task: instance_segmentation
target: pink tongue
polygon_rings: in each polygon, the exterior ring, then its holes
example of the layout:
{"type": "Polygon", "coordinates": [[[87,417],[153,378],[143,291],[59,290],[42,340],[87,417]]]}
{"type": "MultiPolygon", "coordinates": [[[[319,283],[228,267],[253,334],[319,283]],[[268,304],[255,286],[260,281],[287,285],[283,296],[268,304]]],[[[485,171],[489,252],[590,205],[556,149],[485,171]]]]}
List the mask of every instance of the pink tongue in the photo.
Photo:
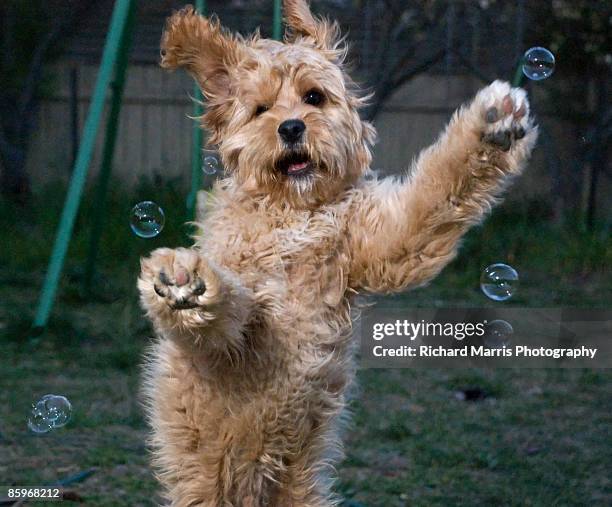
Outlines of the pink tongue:
{"type": "Polygon", "coordinates": [[[292,164],[288,167],[288,171],[289,173],[296,172],[300,171],[306,168],[308,164],[308,162],[301,162],[303,163],[292,164]]]}

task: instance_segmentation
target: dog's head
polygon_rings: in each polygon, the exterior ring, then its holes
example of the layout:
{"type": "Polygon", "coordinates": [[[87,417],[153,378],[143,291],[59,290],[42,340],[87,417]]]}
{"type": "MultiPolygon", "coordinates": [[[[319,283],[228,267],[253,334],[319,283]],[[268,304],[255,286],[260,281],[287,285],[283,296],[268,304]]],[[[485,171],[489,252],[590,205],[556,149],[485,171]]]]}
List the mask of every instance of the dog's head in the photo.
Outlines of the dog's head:
{"type": "Polygon", "coordinates": [[[309,207],[329,201],[367,170],[371,160],[370,148],[375,136],[373,127],[360,119],[358,112],[364,101],[343,69],[343,61],[346,50],[340,38],[337,24],[314,18],[305,0],[284,0],[284,10],[287,27],[284,43],[260,38],[257,34],[248,39],[227,33],[216,20],[200,16],[189,6],[169,17],[162,41],[162,66],[171,69],[183,67],[196,79],[206,99],[206,107],[202,122],[211,134],[209,144],[218,145],[226,169],[240,184],[256,193],[263,193],[296,207],[309,207]]]}

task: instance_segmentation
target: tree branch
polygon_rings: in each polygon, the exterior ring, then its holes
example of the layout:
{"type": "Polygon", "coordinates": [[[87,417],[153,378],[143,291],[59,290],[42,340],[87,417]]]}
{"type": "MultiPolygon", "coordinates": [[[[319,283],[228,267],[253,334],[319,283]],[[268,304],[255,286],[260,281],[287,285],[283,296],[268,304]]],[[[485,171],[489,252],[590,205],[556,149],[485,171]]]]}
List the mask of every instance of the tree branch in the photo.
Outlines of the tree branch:
{"type": "Polygon", "coordinates": [[[440,49],[432,55],[412,67],[406,71],[399,77],[393,80],[389,80],[385,86],[375,90],[375,96],[377,100],[371,104],[366,113],[366,118],[371,121],[378,115],[384,103],[395,90],[411,79],[424,72],[443,59],[446,53],[445,49],[440,49]]]}

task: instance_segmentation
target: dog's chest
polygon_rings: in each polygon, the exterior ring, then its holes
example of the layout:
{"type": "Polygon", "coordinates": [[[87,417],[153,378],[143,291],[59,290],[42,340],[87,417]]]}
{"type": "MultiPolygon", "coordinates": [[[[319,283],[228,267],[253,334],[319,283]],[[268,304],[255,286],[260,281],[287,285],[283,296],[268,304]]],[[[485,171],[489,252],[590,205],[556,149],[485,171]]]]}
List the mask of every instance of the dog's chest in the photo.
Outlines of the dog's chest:
{"type": "Polygon", "coordinates": [[[237,220],[218,220],[210,226],[207,249],[214,252],[214,256],[218,262],[235,272],[249,286],[256,289],[272,281],[284,287],[285,297],[299,297],[302,305],[308,300],[334,306],[339,303],[345,293],[348,261],[345,232],[345,221],[341,215],[333,210],[325,210],[321,212],[306,212],[283,215],[256,214],[233,218],[237,220]]]}

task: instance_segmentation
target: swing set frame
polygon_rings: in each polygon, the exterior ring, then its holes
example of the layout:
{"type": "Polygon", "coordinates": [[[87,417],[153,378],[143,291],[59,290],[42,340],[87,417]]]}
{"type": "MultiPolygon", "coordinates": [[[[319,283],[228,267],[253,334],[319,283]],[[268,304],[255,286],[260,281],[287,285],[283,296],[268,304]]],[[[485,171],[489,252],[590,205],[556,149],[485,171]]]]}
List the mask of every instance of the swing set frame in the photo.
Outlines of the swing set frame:
{"type": "MultiPolygon", "coordinates": [[[[101,231],[104,225],[103,210],[111,174],[133,31],[135,22],[136,0],[116,0],[114,7],[91,102],[83,130],[83,138],[78,150],[48,266],[44,282],[40,294],[32,328],[34,336],[41,334],[47,326],[55,301],[76,219],[90,167],[97,137],[102,125],[107,94],[110,90],[110,107],[106,120],[101,165],[97,179],[94,200],[94,209],[83,283],[85,293],[89,292],[93,284],[101,231]]],[[[203,130],[195,123],[192,135],[191,170],[191,186],[186,202],[187,219],[191,221],[194,217],[198,191],[202,184],[201,157],[203,142],[203,130]]],[[[282,5],[280,0],[274,0],[274,9],[272,33],[275,39],[281,40],[282,5]]],[[[198,86],[194,85],[194,100],[193,118],[203,115],[202,94],[198,86]]],[[[195,9],[202,14],[206,14],[206,0],[195,0],[195,9]]]]}

